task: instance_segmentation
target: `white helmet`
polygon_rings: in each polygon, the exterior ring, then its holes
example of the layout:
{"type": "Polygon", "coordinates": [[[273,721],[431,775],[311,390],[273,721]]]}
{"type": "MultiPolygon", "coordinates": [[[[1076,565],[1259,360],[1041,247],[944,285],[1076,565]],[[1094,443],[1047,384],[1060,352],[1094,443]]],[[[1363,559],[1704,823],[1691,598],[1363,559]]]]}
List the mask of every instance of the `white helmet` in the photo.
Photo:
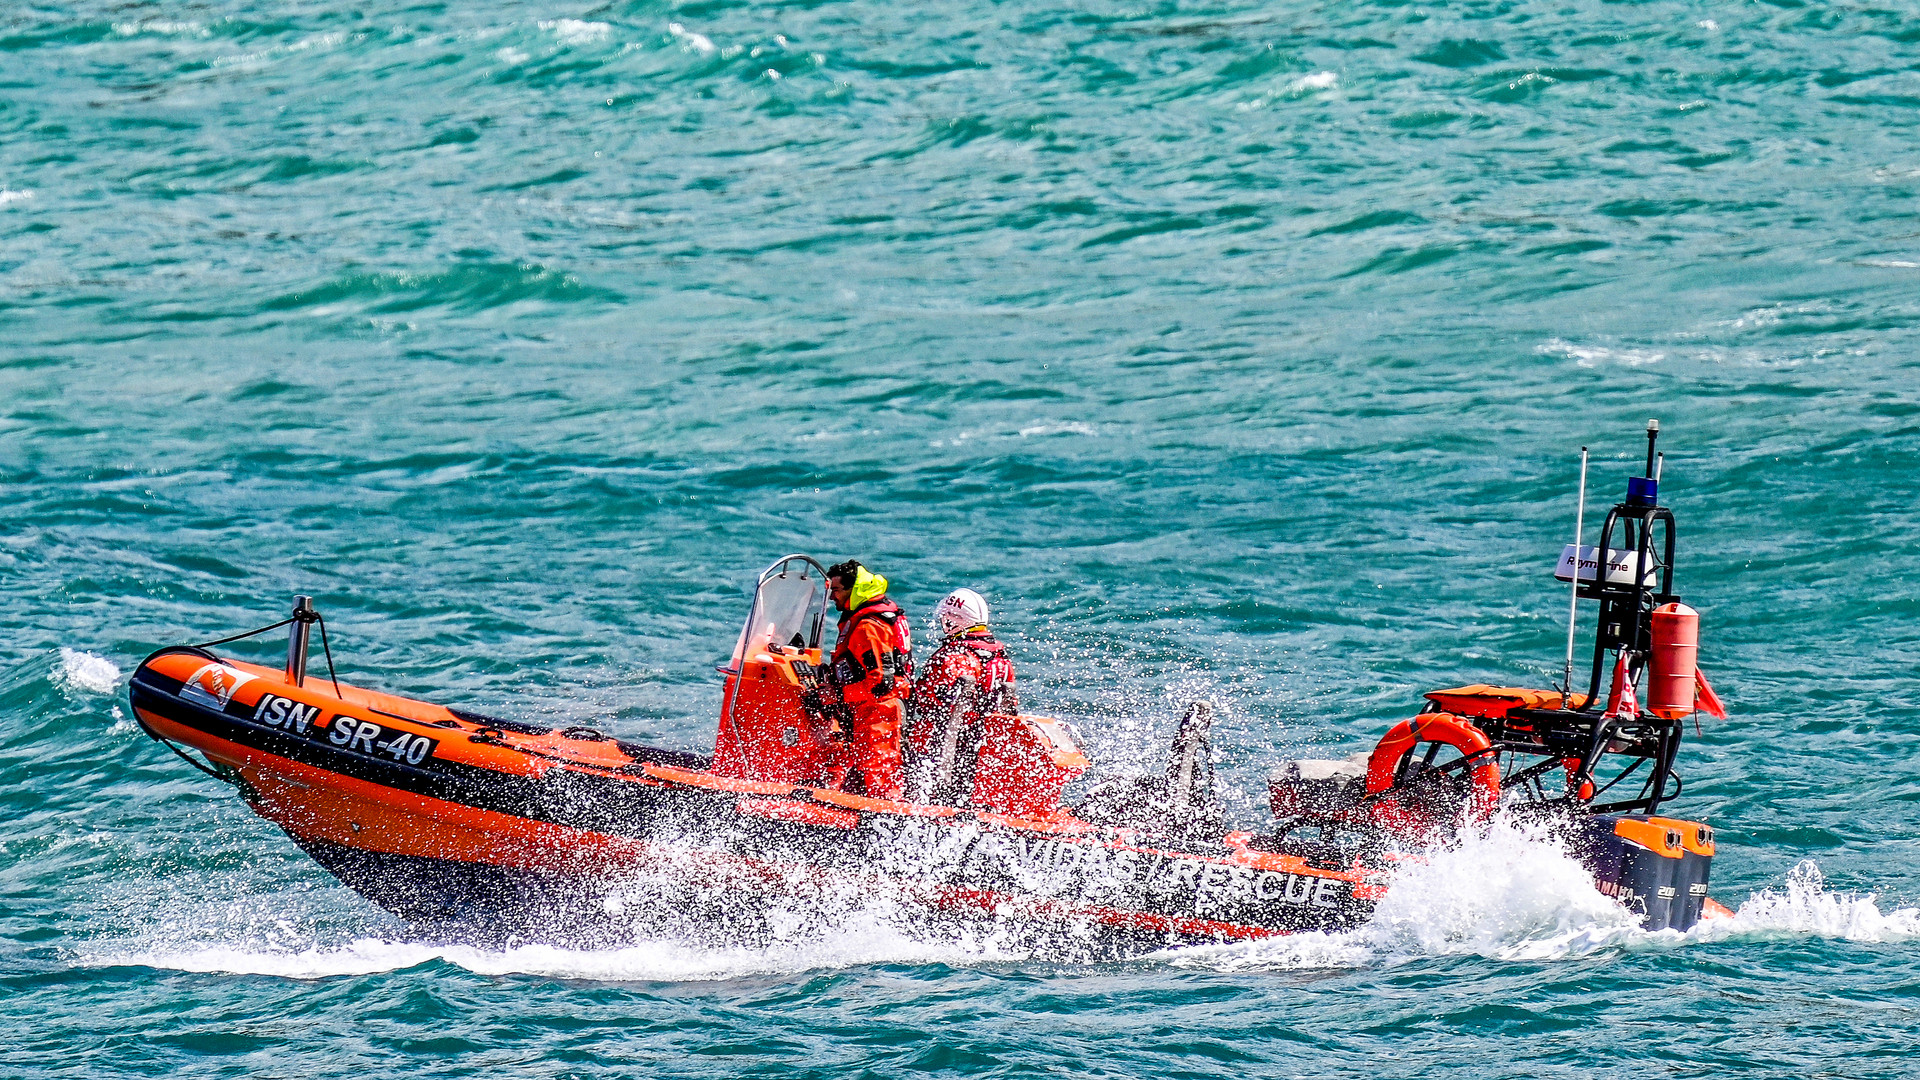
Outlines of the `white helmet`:
{"type": "Polygon", "coordinates": [[[951,593],[939,603],[936,609],[936,616],[945,635],[952,636],[973,627],[986,624],[989,620],[989,611],[986,601],[973,590],[962,588],[951,593]]]}

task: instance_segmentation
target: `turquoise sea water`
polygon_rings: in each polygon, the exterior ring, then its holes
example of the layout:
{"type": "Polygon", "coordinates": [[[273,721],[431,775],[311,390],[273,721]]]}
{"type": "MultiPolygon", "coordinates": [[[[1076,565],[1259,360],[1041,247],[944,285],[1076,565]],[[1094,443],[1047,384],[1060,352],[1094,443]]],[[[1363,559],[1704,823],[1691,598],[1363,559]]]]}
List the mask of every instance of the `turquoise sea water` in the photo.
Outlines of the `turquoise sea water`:
{"type": "Polygon", "coordinates": [[[1912,555],[1920,445],[1920,11],[1909,5],[1766,3],[929,3],[293,4],[79,2],[0,11],[0,628],[0,1074],[28,1076],[1888,1076],[1909,1073],[1920,1027],[1920,617],[1912,555]],[[1685,747],[1683,811],[1717,826],[1714,894],[1740,916],[1684,938],[1633,933],[1548,844],[1503,829],[1409,874],[1378,921],[1358,932],[1080,967],[1028,958],[986,939],[926,940],[881,908],[850,904],[831,933],[728,948],[657,939],[599,952],[453,946],[425,939],[334,882],[230,794],[141,735],[126,716],[125,676],[149,649],[272,622],[295,591],[316,594],[344,678],[438,701],[695,748],[710,742],[725,660],[754,570],[791,549],[868,561],[917,615],[959,584],[988,595],[1032,706],[1073,718],[1103,769],[1145,768],[1186,700],[1222,706],[1218,748],[1240,821],[1259,821],[1261,777],[1290,754],[1358,750],[1436,687],[1481,680],[1541,684],[1559,664],[1565,605],[1550,568],[1571,530],[1578,447],[1593,446],[1596,500],[1616,498],[1652,415],[1666,426],[1664,495],[1681,517],[1680,589],[1705,615],[1703,663],[1733,710],[1685,747]]]}

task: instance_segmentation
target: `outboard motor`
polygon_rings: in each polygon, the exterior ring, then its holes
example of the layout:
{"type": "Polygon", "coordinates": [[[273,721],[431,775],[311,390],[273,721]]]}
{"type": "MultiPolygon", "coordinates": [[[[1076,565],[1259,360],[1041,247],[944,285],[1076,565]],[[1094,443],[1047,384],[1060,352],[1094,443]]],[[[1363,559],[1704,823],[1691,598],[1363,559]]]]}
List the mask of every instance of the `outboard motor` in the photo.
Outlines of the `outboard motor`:
{"type": "Polygon", "coordinates": [[[1580,829],[1571,846],[1594,875],[1596,887],[1640,917],[1645,930],[1688,930],[1698,922],[1706,905],[1711,864],[1715,849],[1712,829],[1703,823],[1640,814],[1595,815],[1580,822],[1580,829]]]}

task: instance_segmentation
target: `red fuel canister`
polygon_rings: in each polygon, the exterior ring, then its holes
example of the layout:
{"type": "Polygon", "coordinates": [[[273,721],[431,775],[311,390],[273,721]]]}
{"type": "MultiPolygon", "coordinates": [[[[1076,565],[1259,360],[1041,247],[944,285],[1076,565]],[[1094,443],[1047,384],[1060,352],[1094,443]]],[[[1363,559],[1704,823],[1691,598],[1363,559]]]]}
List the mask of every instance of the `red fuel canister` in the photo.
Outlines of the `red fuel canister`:
{"type": "Polygon", "coordinates": [[[1667,720],[1680,720],[1695,710],[1696,673],[1699,633],[1699,613],[1694,609],[1681,603],[1668,603],[1655,609],[1652,615],[1652,636],[1646,709],[1655,715],[1667,720]]]}

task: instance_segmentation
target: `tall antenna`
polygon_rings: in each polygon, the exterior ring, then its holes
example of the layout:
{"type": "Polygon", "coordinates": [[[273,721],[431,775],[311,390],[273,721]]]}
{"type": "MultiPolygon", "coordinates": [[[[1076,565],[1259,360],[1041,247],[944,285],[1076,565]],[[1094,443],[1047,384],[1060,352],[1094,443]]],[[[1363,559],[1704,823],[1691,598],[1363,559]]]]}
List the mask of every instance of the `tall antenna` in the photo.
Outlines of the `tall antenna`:
{"type": "Polygon", "coordinates": [[[1658,418],[1648,420],[1646,431],[1648,440],[1647,459],[1644,475],[1651,480],[1656,478],[1655,446],[1660,428],[1658,418]]]}
{"type": "MultiPolygon", "coordinates": [[[[1581,467],[1574,548],[1573,552],[1574,562],[1570,595],[1569,624],[1561,708],[1568,708],[1570,703],[1577,611],[1585,496],[1588,466],[1588,448],[1583,446],[1581,450],[1581,467]]],[[[1596,566],[1596,575],[1600,572],[1596,566]]]]}

